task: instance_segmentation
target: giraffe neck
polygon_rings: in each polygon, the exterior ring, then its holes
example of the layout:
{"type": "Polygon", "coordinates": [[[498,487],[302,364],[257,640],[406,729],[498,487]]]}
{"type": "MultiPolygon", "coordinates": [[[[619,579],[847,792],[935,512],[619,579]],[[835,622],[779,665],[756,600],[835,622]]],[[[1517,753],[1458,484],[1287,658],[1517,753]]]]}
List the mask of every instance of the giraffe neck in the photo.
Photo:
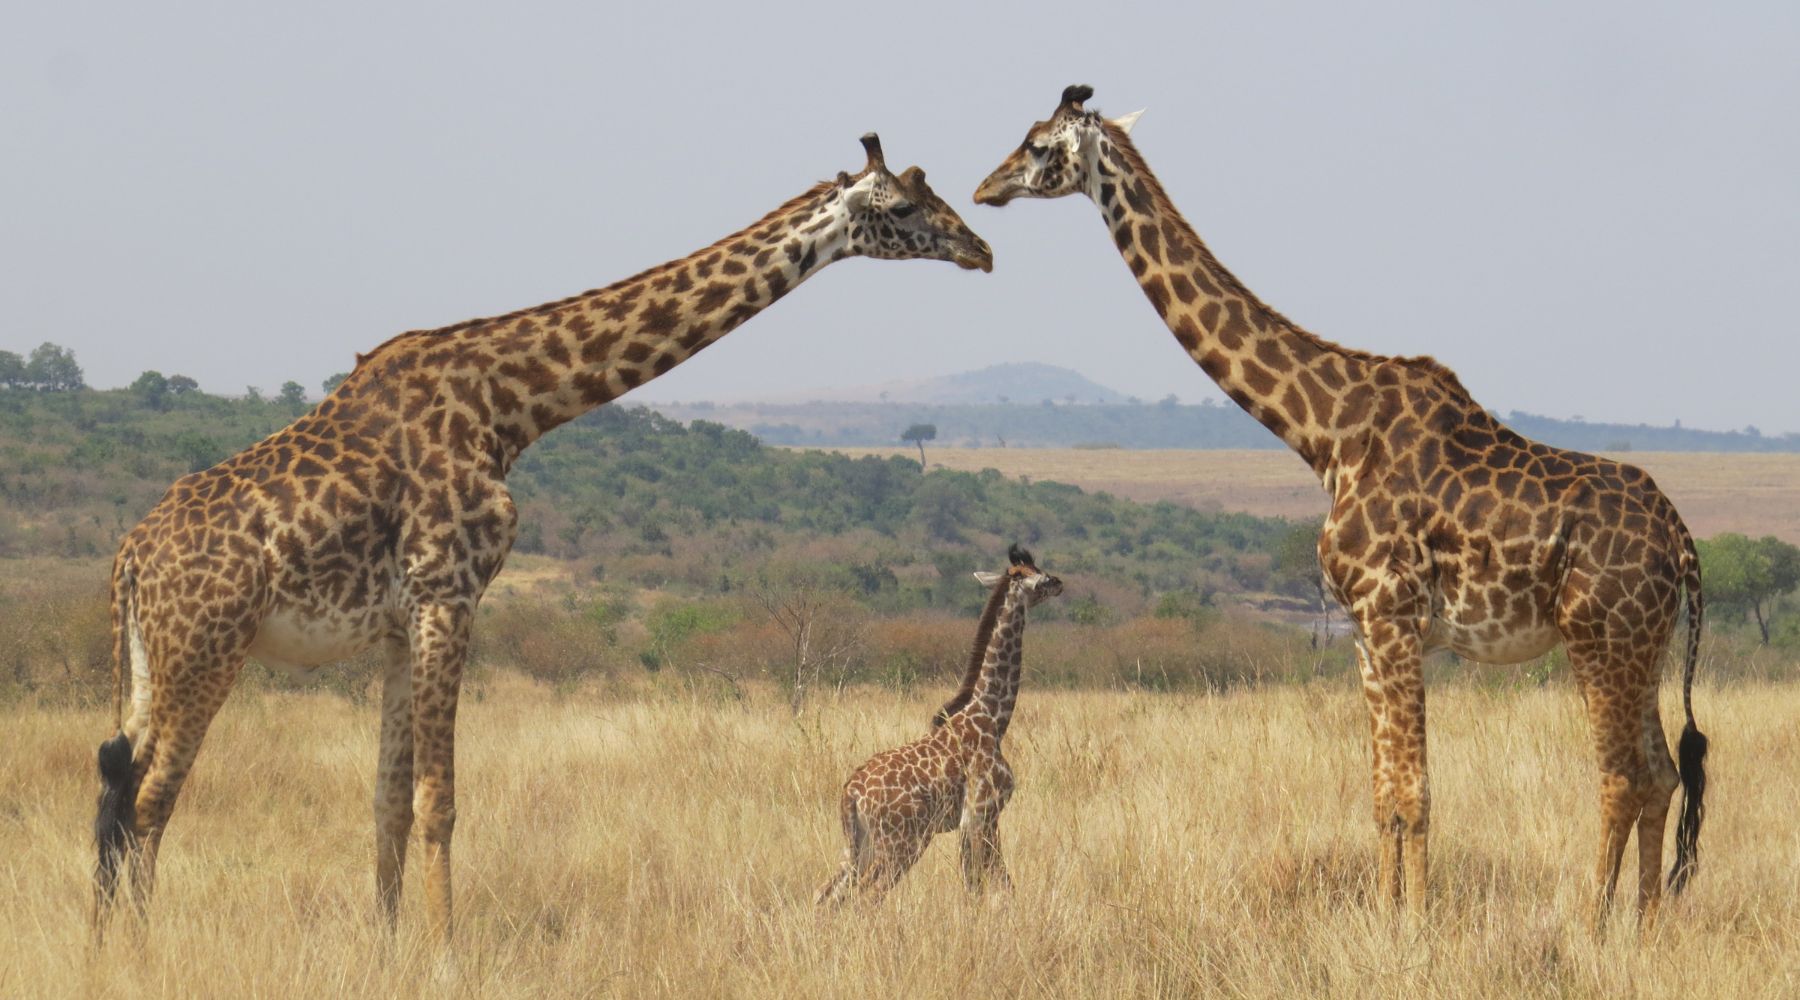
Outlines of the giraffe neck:
{"type": "Polygon", "coordinates": [[[1017,587],[1010,587],[983,656],[982,664],[967,711],[984,713],[994,720],[996,739],[1003,736],[1009,724],[1016,700],[1019,685],[1027,601],[1017,587]]]}
{"type": "Polygon", "coordinates": [[[1183,348],[1235,403],[1275,434],[1324,478],[1332,464],[1337,442],[1370,423],[1372,364],[1384,359],[1340,347],[1308,333],[1259,300],[1218,261],[1184,219],[1121,128],[1108,124],[1095,150],[1087,193],[1099,208],[1119,250],[1146,295],[1183,348]]]}
{"type": "Polygon", "coordinates": [[[972,699],[1000,613],[1011,588],[1010,578],[1004,578],[992,588],[981,614],[962,683],[958,689],[933,717],[932,727],[939,727],[953,715],[969,704],[972,699]]]}
{"type": "Polygon", "coordinates": [[[604,288],[495,318],[474,320],[443,329],[400,334],[363,358],[342,391],[355,392],[359,375],[394,388],[404,413],[413,397],[424,408],[436,397],[454,396],[468,411],[470,421],[491,425],[503,469],[542,434],[663,374],[769,306],[824,266],[848,255],[849,215],[838,186],[827,181],[796,197],[752,225],[686,257],[668,262],[604,288]]]}

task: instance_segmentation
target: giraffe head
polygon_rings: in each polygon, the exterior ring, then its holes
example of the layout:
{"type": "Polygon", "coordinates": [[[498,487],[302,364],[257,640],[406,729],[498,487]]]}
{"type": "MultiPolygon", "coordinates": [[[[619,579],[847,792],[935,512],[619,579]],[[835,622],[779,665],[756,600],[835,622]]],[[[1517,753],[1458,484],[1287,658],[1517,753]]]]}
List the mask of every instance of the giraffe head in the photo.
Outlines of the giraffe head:
{"type": "Polygon", "coordinates": [[[1077,193],[1093,193],[1092,179],[1098,174],[1098,154],[1106,141],[1107,124],[1128,131],[1141,112],[1108,122],[1096,111],[1085,110],[1082,104],[1094,94],[1091,86],[1073,84],[1064,90],[1060,104],[1048,119],[1033,124],[1021,145],[984,180],[975,193],[975,202],[999,207],[1018,197],[1054,198],[1077,193]]]}
{"type": "Polygon", "coordinates": [[[869,159],[863,171],[853,175],[841,172],[835,182],[847,214],[848,254],[881,259],[934,259],[950,261],[965,269],[992,270],[992,249],[927,185],[924,172],[918,166],[908,167],[897,176],[887,169],[877,134],[870,132],[861,138],[869,159]]]}
{"type": "Polygon", "coordinates": [[[1064,588],[1060,578],[1044,573],[1036,567],[1032,555],[1015,543],[1009,550],[1010,565],[1004,573],[975,572],[975,577],[982,585],[993,588],[1005,580],[1012,591],[1024,595],[1027,607],[1032,607],[1051,597],[1059,595],[1064,588]]]}

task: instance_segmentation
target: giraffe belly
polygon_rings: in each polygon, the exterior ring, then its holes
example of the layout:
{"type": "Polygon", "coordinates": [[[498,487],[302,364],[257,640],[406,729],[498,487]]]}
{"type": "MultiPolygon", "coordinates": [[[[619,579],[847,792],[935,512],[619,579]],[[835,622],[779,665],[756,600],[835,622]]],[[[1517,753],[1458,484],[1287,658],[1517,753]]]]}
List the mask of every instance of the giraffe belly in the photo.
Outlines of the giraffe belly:
{"type": "Polygon", "coordinates": [[[348,659],[369,648],[389,631],[385,616],[372,612],[318,615],[294,608],[280,608],[265,617],[248,653],[266,667],[283,671],[294,677],[304,677],[312,669],[324,664],[348,659]]]}
{"type": "Polygon", "coordinates": [[[1547,653],[1561,642],[1561,632],[1553,625],[1546,623],[1503,626],[1488,623],[1467,627],[1441,617],[1434,620],[1426,642],[1426,652],[1447,648],[1474,662],[1502,665],[1518,663],[1547,653]]]}

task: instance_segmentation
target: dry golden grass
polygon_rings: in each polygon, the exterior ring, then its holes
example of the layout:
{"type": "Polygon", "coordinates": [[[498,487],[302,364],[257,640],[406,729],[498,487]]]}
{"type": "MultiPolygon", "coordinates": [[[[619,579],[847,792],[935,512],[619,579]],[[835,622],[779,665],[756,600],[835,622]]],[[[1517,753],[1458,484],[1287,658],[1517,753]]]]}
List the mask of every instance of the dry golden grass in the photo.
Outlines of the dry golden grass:
{"type": "MultiPolygon", "coordinates": [[[[979,449],[929,448],[930,464],[964,472],[992,467],[1009,476],[1065,482],[1143,502],[1168,500],[1193,506],[1297,518],[1320,517],[1328,510],[1327,498],[1304,463],[1285,450],[979,449]]],[[[1643,467],[1671,497],[1697,538],[1730,531],[1757,537],[1770,534],[1800,545],[1800,454],[1657,453],[1637,452],[1609,456],[1643,467]]],[[[837,448],[847,454],[917,456],[916,448],[837,448]]]]}
{"type": "Polygon", "coordinates": [[[1602,941],[1583,925],[1596,830],[1594,777],[1577,696],[1558,686],[1504,694],[1448,685],[1433,691],[1434,855],[1431,926],[1410,939],[1369,903],[1373,862],[1363,713],[1355,689],[1337,682],[1204,697],[1027,691],[1008,745],[1021,785],[1002,827],[1016,889],[1010,898],[973,902],[960,889],[953,836],[944,836],[884,906],[819,915],[810,901],[839,859],[835,789],[865,755],[919,733],[936,699],[857,690],[792,718],[769,690],[738,703],[663,690],[621,702],[579,692],[561,697],[505,674],[466,695],[460,735],[457,969],[446,973],[422,939],[419,887],[410,879],[398,936],[390,941],[373,918],[369,803],[376,731],[375,709],[325,695],[240,692],[220,715],[171,826],[146,944],[118,932],[97,955],[86,940],[92,754],[108,723],[97,711],[6,708],[0,769],[0,996],[197,996],[1224,996],[1245,997],[1794,996],[1800,989],[1799,686],[1703,689],[1697,697],[1716,746],[1701,875],[1653,933],[1640,937],[1621,911],[1602,941]]]}

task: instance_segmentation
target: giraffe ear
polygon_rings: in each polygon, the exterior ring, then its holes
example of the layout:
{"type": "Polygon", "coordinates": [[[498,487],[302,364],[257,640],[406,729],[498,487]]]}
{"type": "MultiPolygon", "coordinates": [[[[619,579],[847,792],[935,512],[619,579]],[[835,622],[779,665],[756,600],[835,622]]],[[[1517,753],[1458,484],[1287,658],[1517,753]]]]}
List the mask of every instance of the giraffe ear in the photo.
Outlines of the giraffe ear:
{"type": "Polygon", "coordinates": [[[1122,131],[1128,134],[1146,109],[1139,109],[1139,110],[1119,117],[1110,121],[1116,126],[1122,131]]]}
{"type": "Polygon", "coordinates": [[[1003,574],[982,571],[975,571],[973,574],[974,578],[984,587],[991,588],[999,584],[1004,577],[1003,574]]]}
{"type": "MultiPolygon", "coordinates": [[[[870,197],[871,179],[873,175],[866,175],[861,180],[849,183],[843,188],[845,204],[852,213],[861,213],[867,209],[870,197]]],[[[848,176],[843,179],[848,182],[848,176]]]]}

